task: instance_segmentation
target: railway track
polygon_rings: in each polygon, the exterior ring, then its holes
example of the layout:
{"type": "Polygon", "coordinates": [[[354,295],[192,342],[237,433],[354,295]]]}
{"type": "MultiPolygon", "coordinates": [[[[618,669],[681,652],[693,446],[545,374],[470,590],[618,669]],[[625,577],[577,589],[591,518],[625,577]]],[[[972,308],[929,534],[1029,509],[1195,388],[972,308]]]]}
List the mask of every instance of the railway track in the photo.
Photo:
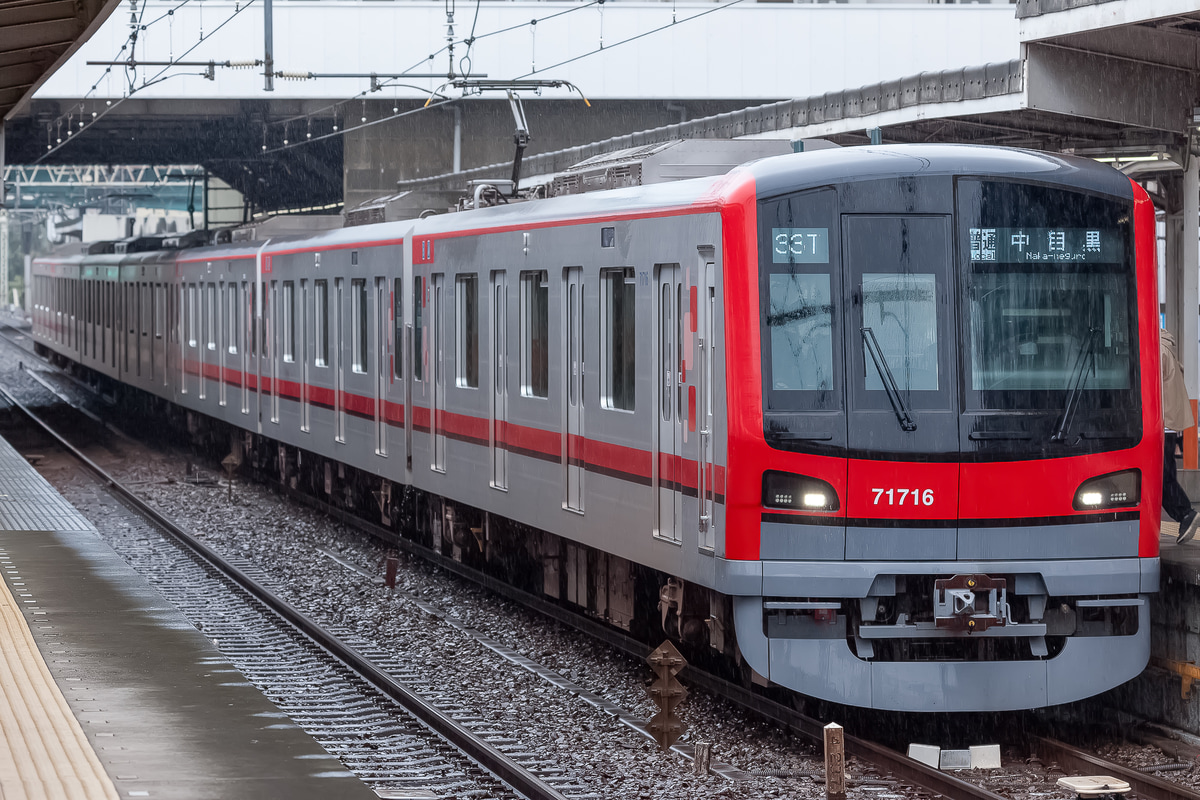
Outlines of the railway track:
{"type": "MultiPolygon", "coordinates": [[[[357,676],[500,781],[509,791],[482,789],[487,795],[518,796],[535,800],[561,800],[595,796],[578,790],[583,787],[570,787],[570,791],[561,791],[548,779],[544,779],[451,713],[438,707],[388,671],[378,660],[349,642],[279,596],[249,570],[220,555],[139,498],[132,490],[121,484],[21,402],[6,387],[0,386],[0,397],[41,428],[104,485],[105,489],[130,509],[182,545],[213,570],[248,594],[357,676]]],[[[320,668],[317,673],[300,676],[323,688],[326,696],[339,703],[349,703],[360,697],[331,690],[337,677],[320,668]]],[[[221,637],[225,647],[231,646],[230,636],[246,625],[234,618],[224,630],[208,632],[221,637]]],[[[446,785],[443,780],[440,790],[471,795],[470,787],[446,785]]],[[[292,652],[298,645],[275,641],[270,645],[275,651],[292,652]]],[[[397,756],[411,757],[412,744],[397,749],[397,756]]],[[[461,776],[470,777],[470,767],[454,770],[461,776]]],[[[444,754],[432,752],[427,756],[444,759],[444,754]]],[[[264,656],[259,647],[250,658],[264,656]]],[[[272,653],[277,663],[281,652],[272,653]]],[[[322,710],[312,710],[319,717],[322,710]]]]}
{"type": "Polygon", "coordinates": [[[1061,741],[1046,737],[1033,737],[1032,746],[1044,762],[1053,761],[1069,772],[1087,775],[1107,775],[1127,782],[1139,800],[1196,800],[1200,794],[1180,784],[1104,759],[1061,741]]]}
{"type": "MultiPolygon", "coordinates": [[[[481,573],[441,554],[312,497],[277,485],[278,490],[359,530],[560,622],[635,658],[643,659],[652,649],[643,642],[481,573]]],[[[963,800],[999,800],[1003,796],[946,772],[933,769],[883,745],[853,736],[846,736],[846,755],[856,757],[898,780],[919,788],[925,793],[963,800]]],[[[1043,761],[1054,762],[1069,773],[1110,775],[1130,783],[1139,800],[1200,800],[1200,794],[1184,786],[1117,764],[1048,737],[1036,737],[1032,744],[1043,761]]],[[[792,731],[819,746],[822,740],[822,723],[772,699],[689,666],[680,677],[691,686],[703,688],[792,731]]],[[[275,597],[280,606],[276,612],[290,621],[310,624],[316,632],[312,639],[335,654],[345,653],[347,664],[359,659],[365,663],[364,676],[391,696],[386,686],[398,686],[400,697],[410,693],[375,661],[331,632],[324,630],[295,607],[275,597]]],[[[155,526],[179,530],[180,540],[214,567],[225,560],[138,499],[79,452],[76,456],[128,502],[146,508],[155,516],[155,526]]],[[[230,578],[266,603],[273,594],[245,571],[231,564],[230,578]]],[[[75,456],[75,449],[0,388],[0,393],[59,440],[75,456]]],[[[527,797],[564,797],[559,793],[543,795],[502,778],[527,797]]],[[[492,770],[486,755],[473,758],[497,775],[508,774],[503,764],[492,770]]],[[[0,337],[32,357],[29,349],[2,332],[0,337]]],[[[56,388],[39,379],[43,386],[70,404],[56,388]]],[[[432,707],[430,721],[447,715],[432,707]]],[[[690,747],[684,745],[679,751],[690,756],[690,747]]],[[[464,749],[470,746],[469,736],[463,738],[464,749]]],[[[435,724],[416,714],[433,728],[435,724]]],[[[457,744],[453,735],[442,734],[457,744]]],[[[93,392],[85,383],[76,384],[93,392]]],[[[415,702],[425,702],[413,694],[415,702]]]]}

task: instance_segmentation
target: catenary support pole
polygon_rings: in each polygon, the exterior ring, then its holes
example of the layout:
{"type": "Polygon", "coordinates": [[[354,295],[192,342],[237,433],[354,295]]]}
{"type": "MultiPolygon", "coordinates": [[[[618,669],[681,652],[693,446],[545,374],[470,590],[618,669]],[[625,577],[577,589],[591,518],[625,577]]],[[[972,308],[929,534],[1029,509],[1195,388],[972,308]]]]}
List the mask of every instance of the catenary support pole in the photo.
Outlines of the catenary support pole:
{"type": "Polygon", "coordinates": [[[274,70],[273,57],[273,0],[264,0],[264,72],[265,82],[264,87],[265,91],[273,91],[274,70]]]}

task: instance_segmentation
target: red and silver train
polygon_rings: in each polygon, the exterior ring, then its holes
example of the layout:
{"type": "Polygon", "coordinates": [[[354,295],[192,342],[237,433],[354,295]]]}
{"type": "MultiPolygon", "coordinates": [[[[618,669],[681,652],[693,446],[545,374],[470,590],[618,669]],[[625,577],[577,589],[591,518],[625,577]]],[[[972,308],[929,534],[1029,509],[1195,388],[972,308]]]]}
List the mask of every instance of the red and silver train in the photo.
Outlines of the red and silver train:
{"type": "Polygon", "coordinates": [[[1135,677],[1149,661],[1149,596],[1157,590],[1162,451],[1153,206],[1141,188],[1110,168],[1079,158],[979,146],[914,145],[836,149],[761,159],[719,176],[545,199],[275,240],[37,259],[32,286],[36,343],[145,401],[186,414],[193,430],[231,429],[280,476],[399,523],[401,496],[413,503],[409,521],[460,559],[478,561],[626,629],[660,625],[695,652],[723,652],[750,678],[841,704],[907,711],[989,711],[1040,707],[1086,698],[1135,677]]]}

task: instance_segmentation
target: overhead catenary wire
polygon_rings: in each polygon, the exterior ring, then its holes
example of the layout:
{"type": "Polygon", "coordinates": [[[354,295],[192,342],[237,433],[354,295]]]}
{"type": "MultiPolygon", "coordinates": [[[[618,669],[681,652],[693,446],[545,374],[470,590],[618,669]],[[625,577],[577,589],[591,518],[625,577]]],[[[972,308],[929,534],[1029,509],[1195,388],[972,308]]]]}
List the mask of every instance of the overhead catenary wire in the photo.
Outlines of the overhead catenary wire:
{"type": "MultiPolygon", "coordinates": [[[[481,34],[475,35],[480,5],[477,1],[470,35],[462,39],[452,40],[441,48],[416,62],[406,70],[384,81],[373,78],[371,87],[348,98],[331,103],[319,109],[267,123],[266,128],[284,126],[303,120],[310,131],[312,119],[331,113],[336,121],[339,110],[348,103],[365,98],[372,92],[387,88],[409,88],[424,92],[424,88],[399,81],[420,64],[432,61],[443,53],[452,53],[455,43],[466,44],[467,50],[458,66],[470,68],[472,47],[481,40],[524,28],[534,29],[537,24],[551,20],[595,6],[602,8],[605,0],[593,0],[522,23],[511,25],[481,34]]],[[[745,0],[730,1],[682,19],[678,19],[673,6],[671,22],[605,46],[602,39],[598,48],[540,68],[533,64],[530,71],[515,80],[525,79],[646,37],[670,28],[740,4],[745,0]]],[[[164,73],[178,64],[197,47],[252,5],[256,0],[247,0],[246,5],[237,4],[235,11],[208,34],[200,37],[196,43],[152,77],[144,80],[140,87],[135,86],[127,95],[114,102],[109,99],[105,109],[99,113],[92,111],[92,120],[85,125],[82,118],[86,110],[80,102],[81,128],[80,133],[106,116],[111,111],[139,91],[162,82],[164,73]]],[[[435,91],[430,97],[430,101],[438,98],[439,102],[428,102],[427,106],[399,113],[393,105],[393,114],[348,128],[354,130],[444,105],[449,102],[449,98],[439,98],[435,91]]],[[[332,134],[306,135],[304,140],[288,143],[283,146],[267,147],[265,153],[277,152],[346,133],[335,123],[332,134]]],[[[48,145],[48,150],[37,158],[33,163],[41,163],[67,143],[61,141],[55,146],[48,145]]],[[[171,10],[161,15],[145,26],[137,26],[143,29],[170,16],[177,9],[192,1],[182,0],[171,10]]],[[[136,30],[131,36],[132,41],[122,48],[122,52],[131,44],[136,44],[136,30]]],[[[453,74],[453,65],[447,77],[451,79],[465,77],[453,74]]],[[[143,0],[140,11],[144,15],[147,0],[143,0]]],[[[89,92],[94,92],[99,85],[98,79],[89,92]]],[[[294,73],[298,78],[301,74],[307,77],[308,73],[294,73]]],[[[106,75],[112,70],[110,65],[105,71],[106,75]]],[[[232,66],[232,62],[216,63],[232,66]]]]}
{"type": "MultiPolygon", "coordinates": [[[[740,4],[746,0],[730,0],[730,1],[679,20],[673,6],[671,22],[607,45],[602,44],[598,48],[541,68],[534,67],[528,72],[515,79],[519,81],[646,37],[665,30],[740,4]]],[[[439,95],[435,90],[425,107],[397,113],[340,131],[336,129],[332,133],[310,137],[306,140],[266,149],[267,153],[277,152],[342,134],[349,131],[403,117],[416,112],[445,105],[445,101],[432,102],[439,95]]],[[[603,6],[604,0],[591,0],[589,2],[524,23],[509,26],[477,36],[467,37],[475,41],[528,27],[532,29],[539,23],[594,6],[603,6]]],[[[354,100],[366,97],[369,92],[397,84],[381,81],[377,86],[359,93],[353,97],[334,102],[316,111],[287,118],[270,124],[276,126],[299,120],[311,119],[321,114],[333,111],[354,100]]],[[[448,49],[444,47],[415,63],[411,69],[422,63],[432,60],[448,49]]],[[[579,89],[562,80],[564,85],[584,95],[579,89]]],[[[453,78],[441,87],[455,84],[453,78]]]]}
{"type": "Polygon", "coordinates": [[[624,44],[638,40],[678,25],[684,24],[691,21],[745,2],[745,0],[730,0],[730,2],[711,8],[680,20],[676,20],[673,13],[672,22],[666,24],[635,35],[605,46],[602,39],[600,47],[545,67],[536,68],[518,78],[522,79],[570,64],[599,53],[609,51],[624,44]]]}
{"type": "MultiPolygon", "coordinates": [[[[334,101],[312,111],[290,116],[268,123],[273,127],[279,127],[288,123],[316,118],[334,112],[344,105],[366,96],[371,92],[394,87],[415,89],[422,92],[428,92],[427,87],[418,87],[396,81],[404,77],[423,64],[433,61],[449,51],[449,44],[442,47],[428,54],[397,74],[396,78],[378,82],[376,86],[364,90],[350,97],[334,101]]],[[[484,33],[474,35],[474,22],[471,36],[467,38],[472,40],[468,48],[478,41],[521,29],[580,11],[601,4],[602,0],[589,0],[579,5],[552,13],[545,16],[484,33]]],[[[443,77],[449,80],[469,76],[461,74],[447,74],[443,77]]],[[[455,40],[459,44],[467,44],[467,39],[455,40]]]]}
{"type": "MultiPolygon", "coordinates": [[[[69,113],[73,114],[77,108],[81,118],[87,114],[86,102],[96,91],[107,77],[111,80],[112,66],[118,64],[118,56],[128,50],[130,54],[128,61],[136,59],[135,48],[139,37],[144,41],[145,37],[139,35],[165,19],[169,19],[173,14],[193,0],[183,0],[158,17],[148,22],[144,22],[148,0],[142,0],[140,8],[136,8],[136,0],[132,0],[136,10],[131,12],[130,24],[131,30],[126,39],[102,74],[84,94],[78,103],[73,104],[69,113]]],[[[56,119],[47,124],[48,128],[56,122],[61,123],[62,113],[56,119]]],[[[90,114],[94,120],[98,117],[98,112],[94,111],[90,114]]],[[[204,38],[201,26],[201,38],[204,38]]],[[[108,105],[113,102],[109,98],[108,105]]],[[[41,162],[40,157],[35,163],[41,162]]],[[[197,4],[202,8],[202,2],[197,4]]],[[[87,127],[81,124],[81,129],[87,127]]]]}
{"type": "MultiPolygon", "coordinates": [[[[164,74],[176,64],[183,60],[208,39],[215,35],[223,28],[256,2],[256,0],[248,0],[243,4],[239,3],[235,8],[234,12],[213,29],[210,33],[200,38],[190,47],[152,77],[144,81],[140,87],[136,87],[128,94],[115,102],[111,102],[97,115],[94,111],[92,118],[78,134],[94,125],[139,91],[173,77],[181,77],[190,73],[179,73],[164,77],[164,74]]],[[[70,139],[65,142],[61,142],[34,160],[33,164],[40,164],[49,156],[61,149],[70,139]]]]}

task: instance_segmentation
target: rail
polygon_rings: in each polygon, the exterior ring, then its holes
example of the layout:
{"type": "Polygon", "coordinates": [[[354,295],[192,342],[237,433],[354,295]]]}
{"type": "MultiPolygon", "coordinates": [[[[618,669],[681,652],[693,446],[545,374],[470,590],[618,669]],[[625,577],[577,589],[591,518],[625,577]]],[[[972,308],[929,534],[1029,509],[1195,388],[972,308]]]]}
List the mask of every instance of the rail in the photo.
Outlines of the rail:
{"type": "Polygon", "coordinates": [[[1111,762],[1055,739],[1034,736],[1032,744],[1044,762],[1055,761],[1066,771],[1089,775],[1104,775],[1120,779],[1128,783],[1140,800],[1198,800],[1200,794],[1182,785],[1111,762]]]}

